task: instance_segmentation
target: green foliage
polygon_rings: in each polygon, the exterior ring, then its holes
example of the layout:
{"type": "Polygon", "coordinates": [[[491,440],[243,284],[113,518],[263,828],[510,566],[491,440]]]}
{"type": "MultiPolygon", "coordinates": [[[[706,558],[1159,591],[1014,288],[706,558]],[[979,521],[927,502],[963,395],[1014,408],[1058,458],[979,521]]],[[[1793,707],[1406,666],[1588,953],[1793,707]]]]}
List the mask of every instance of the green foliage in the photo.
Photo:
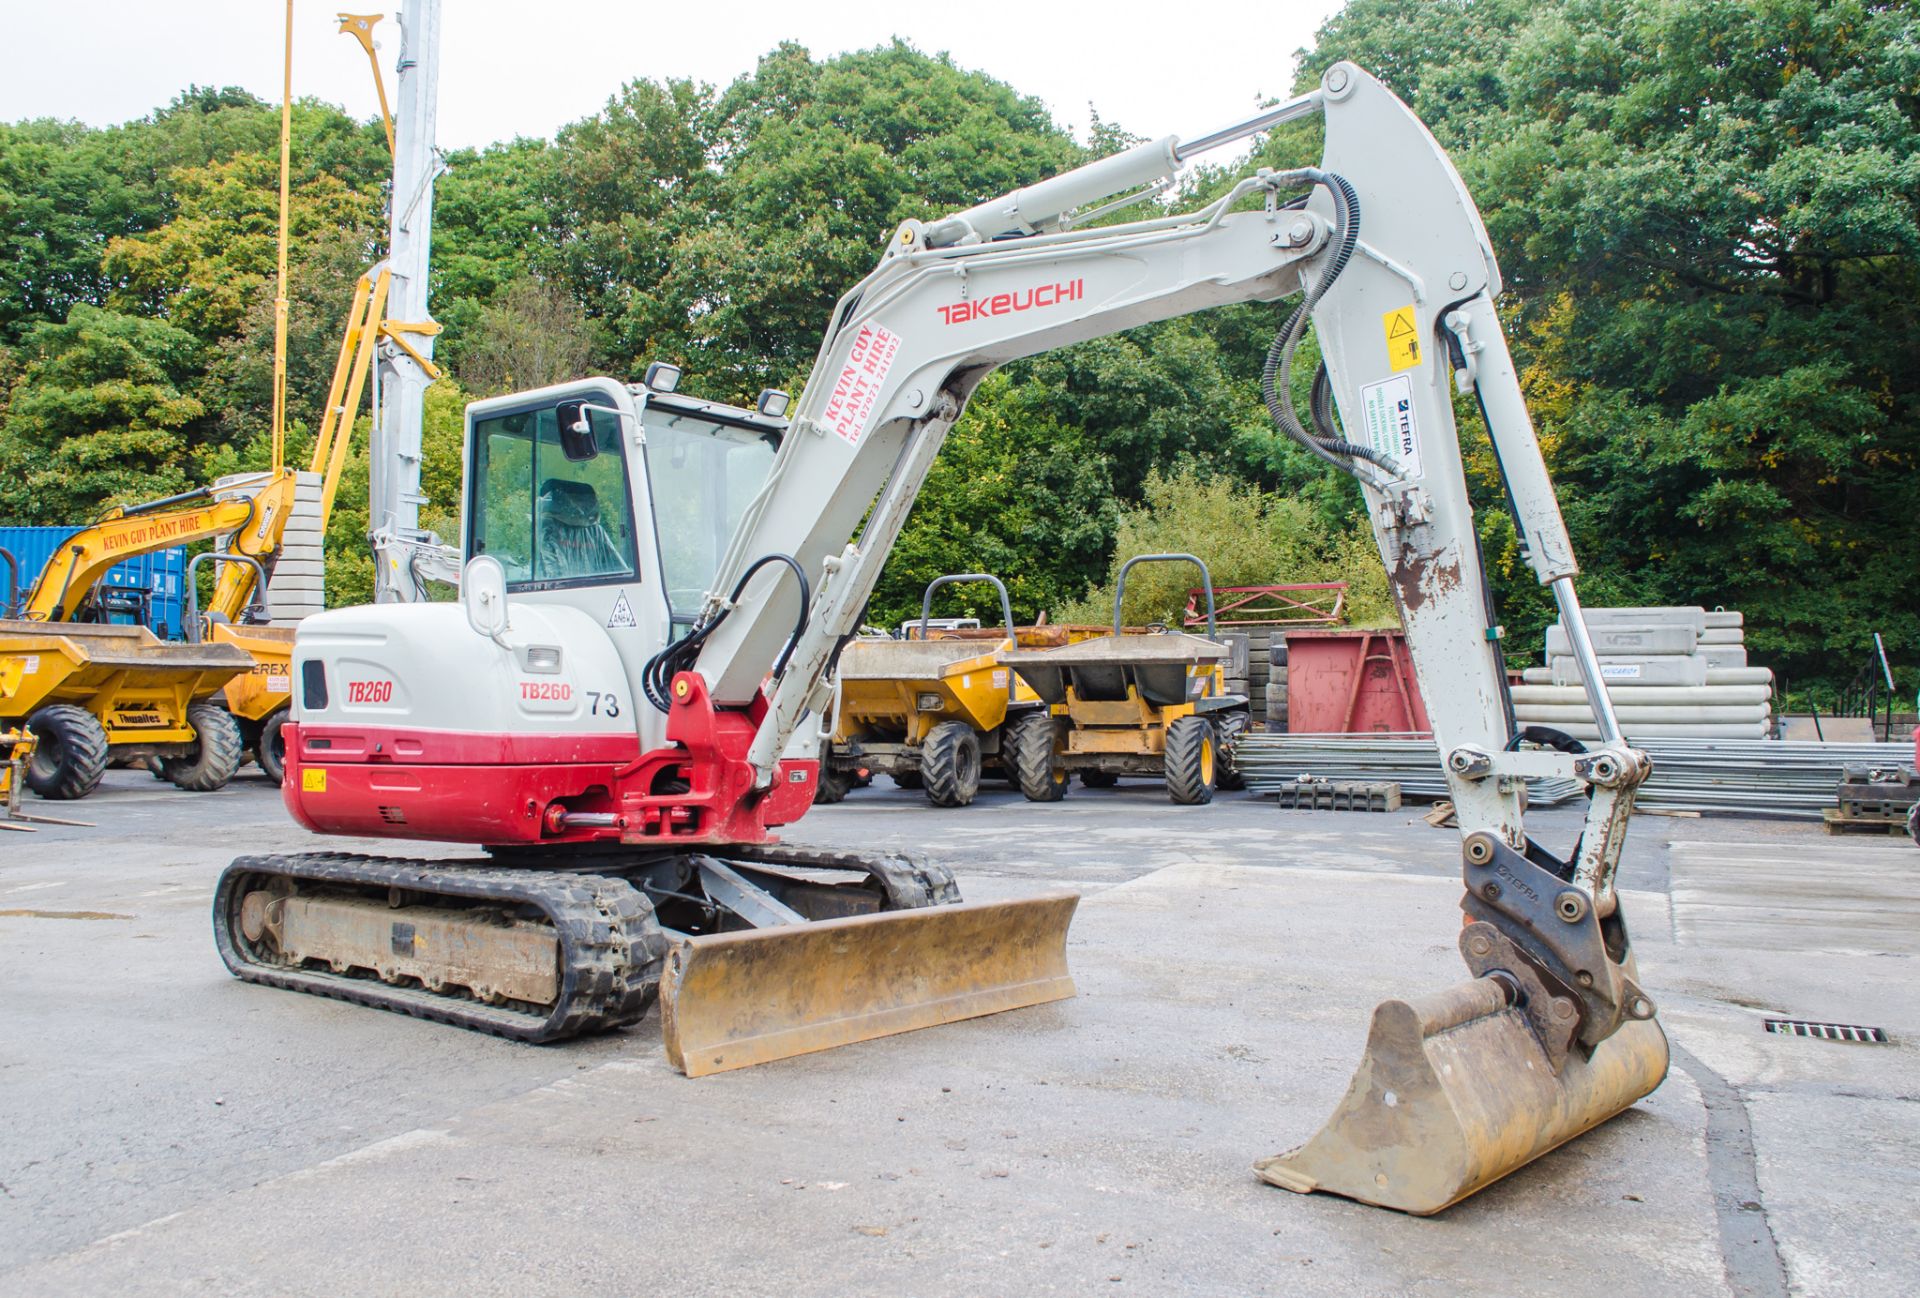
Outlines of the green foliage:
{"type": "MultiPolygon", "coordinates": [[[[318,428],[357,282],[370,261],[369,239],[363,229],[345,229],[324,233],[300,246],[300,256],[291,274],[287,344],[288,425],[318,428]]],[[[236,330],[215,343],[201,390],[217,421],[208,436],[220,444],[244,448],[271,427],[274,332],[274,304],[271,286],[262,282],[251,295],[236,330]]]]}
{"type": "Polygon", "coordinates": [[[587,373],[592,359],[592,336],[577,307],[559,286],[527,276],[506,284],[489,304],[481,308],[466,335],[457,370],[466,387],[480,397],[554,384],[587,373]]]}
{"type": "MultiPolygon", "coordinates": [[[[816,63],[800,46],[785,42],[711,104],[698,128],[718,175],[705,172],[687,188],[710,186],[704,220],[676,213],[676,237],[659,282],[680,311],[651,313],[652,335],[629,326],[620,342],[678,349],[705,393],[738,400],[801,371],[812,357],[837,298],[871,271],[896,223],[909,217],[932,218],[1083,162],[1082,153],[1035,99],[1019,96],[1006,85],[897,43],[816,63]]],[[[649,280],[640,277],[627,292],[644,292],[649,280]]]]}
{"type": "MultiPolygon", "coordinates": [[[[240,156],[178,173],[178,215],[151,233],[110,240],[101,265],[115,285],[108,299],[117,308],[162,316],[208,340],[236,332],[250,302],[272,287],[277,253],[278,205],[278,161],[255,155],[240,156]]],[[[309,246],[319,235],[364,229],[369,237],[377,209],[372,198],[323,173],[293,188],[289,206],[290,245],[309,246]]]]}
{"type": "MultiPolygon", "coordinates": [[[[364,417],[355,423],[350,453],[339,484],[336,502],[324,540],[328,605],[335,607],[372,602],[375,578],[367,540],[369,529],[369,469],[366,451],[372,422],[364,417]]],[[[421,488],[428,502],[421,507],[421,524],[453,543],[459,535],[465,405],[473,398],[450,379],[442,379],[426,389],[423,413],[421,488]]]]}
{"type": "Polygon", "coordinates": [[[686,228],[710,220],[712,179],[700,123],[709,106],[710,92],[686,82],[658,84],[637,80],[625,86],[599,115],[561,129],[554,148],[536,171],[532,194],[543,206],[546,232],[531,253],[537,269],[549,270],[584,306],[597,327],[599,360],[616,375],[636,373],[645,361],[669,351],[681,354],[691,301],[665,290],[675,266],[674,244],[686,228]]]}
{"type": "Polygon", "coordinates": [[[204,406],[186,390],[199,368],[202,348],[192,336],[162,321],[140,319],[79,304],[64,324],[40,324],[30,331],[20,349],[22,364],[0,421],[0,511],[23,522],[53,524],[87,519],[104,505],[133,503],[178,492],[189,486],[189,442],[184,431],[204,415],[204,406]]]}
{"type": "MultiPolygon", "coordinates": [[[[142,239],[166,225],[177,214],[183,189],[210,186],[209,166],[251,157],[278,167],[278,110],[236,89],[216,90],[194,87],[148,119],[97,131],[76,123],[45,120],[0,125],[0,258],[11,272],[0,286],[0,345],[16,345],[36,321],[62,322],[76,303],[105,306],[117,283],[103,265],[103,254],[114,239],[142,239]]],[[[387,167],[384,139],[377,126],[355,122],[331,107],[303,101],[295,107],[293,149],[296,186],[307,188],[326,175],[367,193],[376,193],[387,167]]],[[[270,169],[267,189],[277,203],[277,181],[270,169]]]]}
{"type": "Polygon", "coordinates": [[[553,242],[553,218],[546,193],[558,153],[544,141],[520,139],[480,151],[458,150],[447,158],[448,169],[436,182],[430,293],[435,318],[446,327],[435,354],[459,372],[465,359],[466,347],[481,312],[504,291],[529,275],[533,255],[553,242]]]}
{"type": "MultiPolygon", "coordinates": [[[[1355,517],[1338,529],[1329,529],[1308,503],[1224,477],[1206,477],[1189,470],[1173,476],[1149,474],[1142,504],[1123,511],[1105,583],[1059,610],[1056,622],[1111,623],[1120,569],[1131,557],[1159,553],[1191,553],[1205,562],[1215,587],[1348,581],[1346,606],[1351,624],[1363,627],[1398,625],[1385,573],[1365,520],[1355,517]]],[[[1128,625],[1158,622],[1180,626],[1190,591],[1202,585],[1199,572],[1189,563],[1143,563],[1128,573],[1122,615],[1128,625]]]]}

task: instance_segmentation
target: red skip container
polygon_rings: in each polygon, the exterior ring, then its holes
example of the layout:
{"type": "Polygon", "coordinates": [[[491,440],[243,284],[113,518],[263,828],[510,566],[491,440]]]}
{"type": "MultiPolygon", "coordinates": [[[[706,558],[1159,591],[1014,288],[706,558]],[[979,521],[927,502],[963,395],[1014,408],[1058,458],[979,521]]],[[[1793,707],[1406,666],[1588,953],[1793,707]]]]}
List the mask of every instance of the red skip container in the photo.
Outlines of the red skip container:
{"type": "Polygon", "coordinates": [[[1396,630],[1369,631],[1330,629],[1286,632],[1289,733],[1429,733],[1431,728],[1403,632],[1396,630]]]}

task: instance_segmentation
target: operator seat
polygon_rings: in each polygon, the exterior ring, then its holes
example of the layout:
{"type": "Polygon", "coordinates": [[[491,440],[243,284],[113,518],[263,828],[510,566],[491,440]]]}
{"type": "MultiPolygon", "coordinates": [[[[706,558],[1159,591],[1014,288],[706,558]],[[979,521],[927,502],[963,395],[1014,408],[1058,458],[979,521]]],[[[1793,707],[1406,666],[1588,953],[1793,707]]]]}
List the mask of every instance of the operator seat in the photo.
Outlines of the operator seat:
{"type": "Polygon", "coordinates": [[[602,524],[598,496],[591,484],[552,477],[542,484],[538,499],[540,578],[546,581],[629,573],[629,566],[602,524]]]}

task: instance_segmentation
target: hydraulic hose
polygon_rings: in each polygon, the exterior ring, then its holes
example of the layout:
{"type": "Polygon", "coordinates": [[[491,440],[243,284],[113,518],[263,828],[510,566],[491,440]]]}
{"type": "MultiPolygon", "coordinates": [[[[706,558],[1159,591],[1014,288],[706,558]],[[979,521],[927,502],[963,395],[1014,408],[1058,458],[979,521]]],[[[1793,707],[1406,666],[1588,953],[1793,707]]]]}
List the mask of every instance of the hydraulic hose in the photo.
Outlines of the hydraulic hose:
{"type": "Polygon", "coordinates": [[[798,562],[788,554],[772,553],[755,560],[739,578],[729,597],[711,620],[695,627],[679,640],[670,644],[646,663],[642,672],[642,686],[648,701],[661,713],[671,712],[671,680],[681,672],[693,669],[706,639],[724,622],[739,600],[748,581],[763,567],[770,563],[784,563],[792,572],[800,588],[799,612],[792,632],[771,672],[776,678],[783,672],[808,622],[810,610],[810,583],[798,562]]]}
{"type": "Polygon", "coordinates": [[[1321,459],[1351,474],[1355,471],[1349,460],[1362,459],[1390,472],[1398,471],[1394,462],[1365,446],[1342,439],[1332,419],[1330,393],[1322,394],[1323,382],[1316,376],[1314,404],[1315,432],[1302,427],[1291,400],[1291,362],[1316,306],[1350,262],[1359,237],[1361,214],[1357,193],[1344,177],[1314,168],[1306,173],[1329,190],[1339,214],[1339,241],[1327,270],[1291,315],[1273,341],[1263,365],[1261,380],[1262,397],[1271,417],[1283,432],[1321,459]]]}

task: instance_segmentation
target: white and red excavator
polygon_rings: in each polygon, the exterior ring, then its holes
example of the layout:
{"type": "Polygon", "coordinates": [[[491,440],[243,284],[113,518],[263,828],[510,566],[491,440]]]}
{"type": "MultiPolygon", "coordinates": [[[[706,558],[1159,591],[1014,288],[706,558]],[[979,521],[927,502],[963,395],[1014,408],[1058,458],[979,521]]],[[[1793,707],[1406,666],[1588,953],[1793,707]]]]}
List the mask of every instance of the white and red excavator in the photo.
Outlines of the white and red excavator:
{"type": "MultiPolygon", "coordinates": [[[[1341,62],[1316,90],[1204,139],[1161,138],[940,220],[901,223],[869,276],[838,302],[800,402],[769,390],[748,410],[679,395],[676,369],[656,363],[640,384],[600,377],[478,402],[468,408],[461,603],[386,603],[311,616],[298,630],[284,798],[299,822],[321,833],[473,843],[488,856],[457,862],[322,853],[237,859],[221,878],[213,915],[220,952],[237,976],[540,1042],[635,1022],[658,997],[670,1058],[693,1075],[1071,995],[1064,951],[1072,895],[968,905],[945,869],[915,858],[815,852],[776,841],[812,802],[817,763],[791,754],[830,704],[830,675],[947,433],[986,374],[1018,357],[1225,304],[1293,299],[1264,368],[1266,402],[1281,430],[1361,484],[1443,758],[1464,841],[1466,983],[1377,1010],[1366,1057],[1335,1117],[1301,1149],[1259,1164],[1268,1181],[1432,1213],[1632,1105],[1663,1079],[1668,1047],[1637,973],[1613,881],[1634,793],[1649,764],[1620,738],[1573,590],[1576,565],[1495,310],[1501,277],[1478,213],[1444,152],[1405,106],[1363,70],[1341,62]],[[1515,725],[1455,433],[1455,390],[1477,396],[1533,570],[1556,597],[1604,740],[1591,748],[1515,725]],[[1114,223],[1117,208],[1156,193],[1194,155],[1316,113],[1326,134],[1319,166],[1257,173],[1198,211],[1114,223]],[[1532,777],[1576,778],[1592,792],[1583,833],[1564,857],[1531,841],[1521,825],[1524,782],[1532,777]],[[1294,351],[1311,324],[1324,359],[1304,421],[1289,398],[1294,351]]],[[[1383,959],[1407,935],[1380,933],[1383,959]]]]}

